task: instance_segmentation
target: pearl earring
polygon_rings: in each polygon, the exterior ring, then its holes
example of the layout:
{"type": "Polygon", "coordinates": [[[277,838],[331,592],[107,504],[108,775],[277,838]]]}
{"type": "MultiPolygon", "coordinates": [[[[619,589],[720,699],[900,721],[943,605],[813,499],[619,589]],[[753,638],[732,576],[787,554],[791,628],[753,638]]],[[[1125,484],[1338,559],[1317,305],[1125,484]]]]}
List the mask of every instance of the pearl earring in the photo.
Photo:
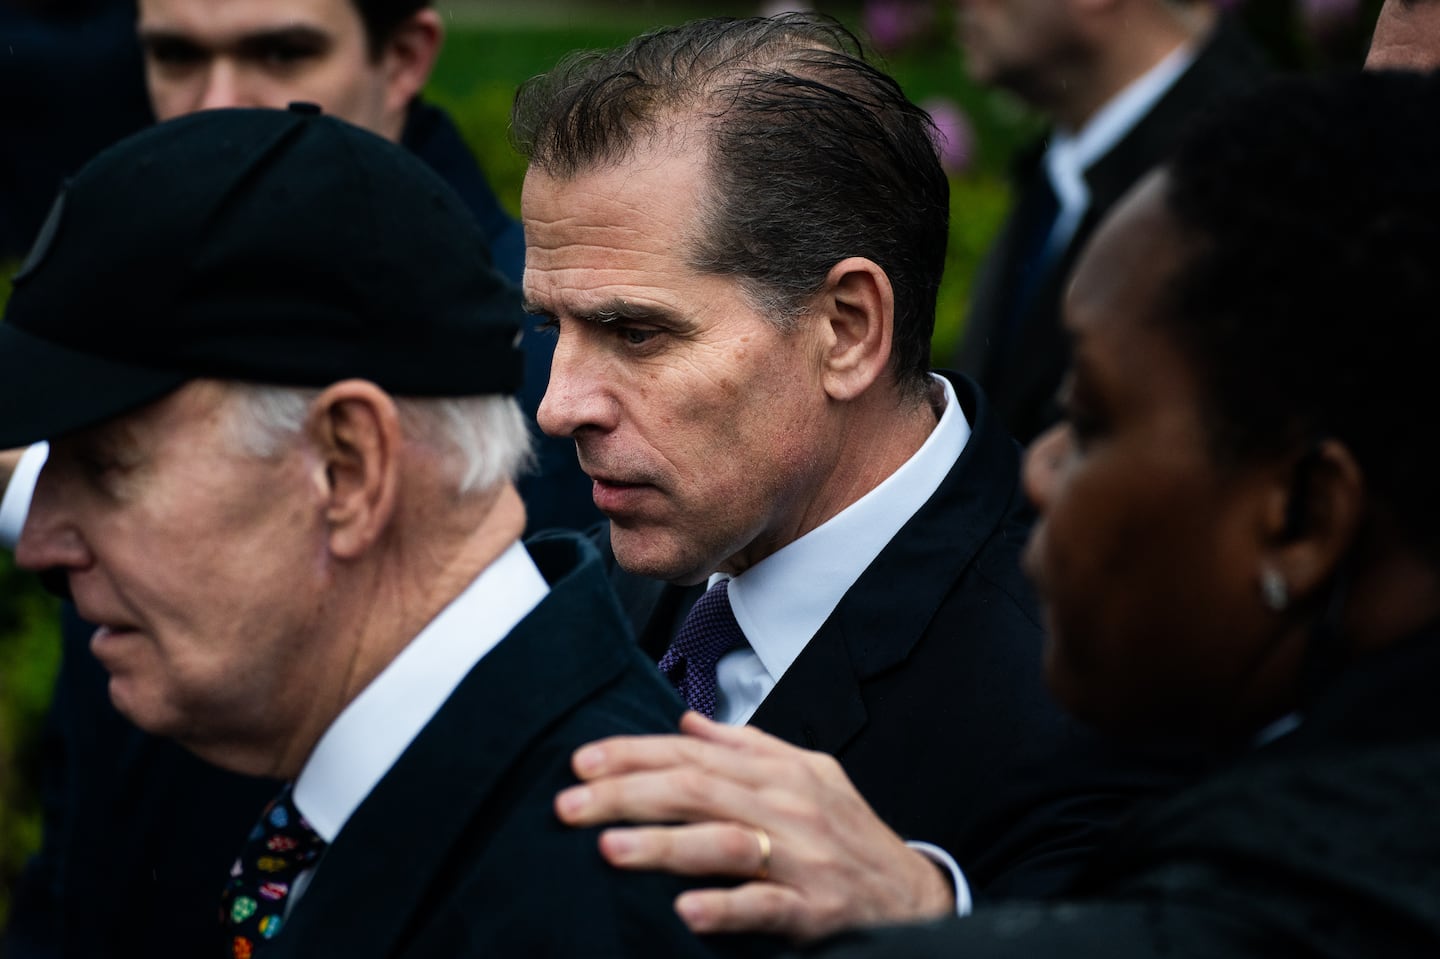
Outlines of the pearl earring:
{"type": "Polygon", "coordinates": [[[1262,599],[1266,607],[1276,613],[1282,612],[1289,604],[1288,584],[1282,574],[1273,568],[1267,568],[1261,571],[1260,582],[1260,588],[1262,599]]]}

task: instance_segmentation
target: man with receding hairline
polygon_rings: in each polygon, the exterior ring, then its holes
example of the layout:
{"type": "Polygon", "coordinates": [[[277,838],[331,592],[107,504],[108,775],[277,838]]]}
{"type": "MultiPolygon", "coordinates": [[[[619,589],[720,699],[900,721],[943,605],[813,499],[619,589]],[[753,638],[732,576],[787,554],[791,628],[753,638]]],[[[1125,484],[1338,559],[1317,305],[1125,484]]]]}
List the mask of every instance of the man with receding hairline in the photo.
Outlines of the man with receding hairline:
{"type": "MultiPolygon", "coordinates": [[[[749,724],[832,755],[885,820],[884,834],[911,868],[889,892],[902,899],[965,905],[968,882],[895,837],[943,846],[982,895],[1044,894],[1056,888],[1135,796],[1170,783],[1169,772],[1106,749],[1064,720],[1040,689],[1040,621],[1017,559],[1030,517],[1017,485],[1018,449],[971,380],[930,372],[930,342],[947,232],[949,196],[930,121],[839,23],[814,13],[767,18],[704,20],[652,32],[619,49],[575,56],[519,91],[511,125],[529,164],[521,204],[527,242],[525,304],[557,331],[556,357],[538,421],[548,433],[573,439],[608,525],[621,595],[648,651],[694,709],[729,725],[749,724]]],[[[832,860],[835,875],[857,867],[832,860]]],[[[777,842],[776,858],[796,854],[777,842]]]]}

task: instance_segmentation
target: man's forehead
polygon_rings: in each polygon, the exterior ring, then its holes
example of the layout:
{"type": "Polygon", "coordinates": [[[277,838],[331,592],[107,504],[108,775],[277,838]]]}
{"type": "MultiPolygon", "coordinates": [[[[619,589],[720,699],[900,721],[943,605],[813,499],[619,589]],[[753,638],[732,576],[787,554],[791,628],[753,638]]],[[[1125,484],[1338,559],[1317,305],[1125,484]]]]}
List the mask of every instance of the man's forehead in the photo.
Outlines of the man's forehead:
{"type": "Polygon", "coordinates": [[[62,443],[68,441],[84,447],[100,447],[108,449],[113,446],[135,447],[147,436],[170,434],[181,424],[194,420],[213,418],[228,400],[230,393],[221,381],[197,379],[187,382],[171,392],[137,407],[75,431],[61,438],[62,443]]]}

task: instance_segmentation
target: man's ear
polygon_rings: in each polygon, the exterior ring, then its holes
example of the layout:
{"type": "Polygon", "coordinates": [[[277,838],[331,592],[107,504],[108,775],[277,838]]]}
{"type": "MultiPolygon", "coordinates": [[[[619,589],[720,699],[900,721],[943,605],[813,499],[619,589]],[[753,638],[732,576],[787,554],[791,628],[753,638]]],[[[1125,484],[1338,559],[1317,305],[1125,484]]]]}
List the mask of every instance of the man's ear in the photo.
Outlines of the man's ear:
{"type": "Polygon", "coordinates": [[[354,559],[364,554],[382,535],[395,513],[399,482],[399,453],[403,442],[396,402],[375,384],[361,380],[347,380],[328,386],[312,404],[306,429],[320,459],[315,482],[321,486],[331,554],[342,559],[354,559]]]}
{"type": "Polygon", "coordinates": [[[811,321],[819,321],[823,344],[823,384],[828,395],[834,400],[851,400],[861,395],[885,374],[891,356],[894,327],[894,292],[888,277],[878,264],[866,258],[852,257],[841,261],[832,268],[816,301],[811,321]]]}
{"type": "Polygon", "coordinates": [[[1366,496],[1363,472],[1347,447],[1334,439],[1326,439],[1313,446],[1296,461],[1284,481],[1278,481],[1265,509],[1266,563],[1273,572],[1262,571],[1261,575],[1279,576],[1289,597],[1299,603],[1317,594],[1330,582],[1336,569],[1358,539],[1364,519],[1366,496]]]}
{"type": "Polygon", "coordinates": [[[385,107],[387,114],[401,116],[413,98],[418,95],[428,81],[439,54],[443,38],[443,24],[437,11],[428,6],[418,11],[394,28],[381,53],[382,66],[386,84],[385,107]]]}

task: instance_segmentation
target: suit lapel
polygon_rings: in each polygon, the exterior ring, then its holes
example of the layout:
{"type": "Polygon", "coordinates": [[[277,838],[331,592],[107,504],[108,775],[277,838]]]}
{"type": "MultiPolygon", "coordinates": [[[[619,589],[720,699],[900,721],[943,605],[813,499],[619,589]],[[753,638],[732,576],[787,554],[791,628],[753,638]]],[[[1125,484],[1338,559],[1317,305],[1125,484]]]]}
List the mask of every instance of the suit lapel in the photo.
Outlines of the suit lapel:
{"type": "Polygon", "coordinates": [[[926,632],[936,609],[971,565],[982,545],[999,531],[1018,491],[1018,447],[993,419],[980,392],[964,377],[951,377],[962,406],[973,427],[969,443],[938,489],[862,574],[756,712],[751,724],[797,744],[837,754],[863,729],[868,717],[861,689],[865,681],[903,662],[926,632]]]}
{"type": "Polygon", "coordinates": [[[559,538],[527,546],[547,579],[558,564],[574,570],[552,586],[551,594],[469,673],[446,703],[353,815],[327,853],[283,934],[273,942],[272,959],[321,955],[388,955],[396,952],[428,901],[437,897],[423,879],[443,876],[452,850],[528,747],[563,715],[621,672],[634,651],[624,642],[594,642],[596,636],[626,635],[619,611],[609,597],[598,560],[592,553],[576,568],[576,542],[559,538]]]}

